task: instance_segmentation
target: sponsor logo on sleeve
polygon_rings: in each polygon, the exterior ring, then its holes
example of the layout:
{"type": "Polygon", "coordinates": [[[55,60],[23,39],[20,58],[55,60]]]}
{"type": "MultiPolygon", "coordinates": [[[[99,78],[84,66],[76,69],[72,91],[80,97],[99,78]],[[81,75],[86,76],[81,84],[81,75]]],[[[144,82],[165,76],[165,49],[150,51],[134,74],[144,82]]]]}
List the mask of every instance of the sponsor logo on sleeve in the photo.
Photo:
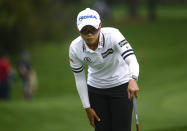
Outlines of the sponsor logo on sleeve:
{"type": "Polygon", "coordinates": [[[69,61],[73,63],[74,63],[73,59],[71,58],[69,58],[69,61]]]}
{"type": "Polygon", "coordinates": [[[118,43],[120,47],[122,47],[129,42],[126,40],[122,40],[122,41],[118,43]]]}

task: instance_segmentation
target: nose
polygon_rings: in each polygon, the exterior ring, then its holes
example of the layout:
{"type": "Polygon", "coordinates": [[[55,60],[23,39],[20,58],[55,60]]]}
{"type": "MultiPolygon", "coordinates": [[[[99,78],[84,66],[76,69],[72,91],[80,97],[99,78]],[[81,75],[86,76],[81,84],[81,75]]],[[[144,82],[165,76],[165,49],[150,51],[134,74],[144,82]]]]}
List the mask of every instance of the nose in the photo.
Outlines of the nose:
{"type": "Polygon", "coordinates": [[[92,36],[92,33],[88,33],[87,36],[92,36]]]}

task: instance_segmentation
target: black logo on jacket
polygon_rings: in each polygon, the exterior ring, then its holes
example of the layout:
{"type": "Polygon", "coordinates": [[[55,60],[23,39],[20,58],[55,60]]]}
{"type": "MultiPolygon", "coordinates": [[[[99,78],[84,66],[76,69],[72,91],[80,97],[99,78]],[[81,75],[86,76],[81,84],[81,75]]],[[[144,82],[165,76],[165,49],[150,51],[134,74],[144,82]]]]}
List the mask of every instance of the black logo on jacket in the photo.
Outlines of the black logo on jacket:
{"type": "Polygon", "coordinates": [[[121,47],[125,46],[124,45],[128,43],[128,41],[124,39],[125,40],[123,40],[117,44],[121,45],[119,46],[121,47]]]}
{"type": "Polygon", "coordinates": [[[115,51],[111,48],[106,51],[107,52],[102,53],[102,57],[105,58],[110,54],[111,54],[115,51]]]}
{"type": "Polygon", "coordinates": [[[92,62],[91,58],[87,57],[85,57],[84,60],[86,63],[92,63],[92,62]]]}

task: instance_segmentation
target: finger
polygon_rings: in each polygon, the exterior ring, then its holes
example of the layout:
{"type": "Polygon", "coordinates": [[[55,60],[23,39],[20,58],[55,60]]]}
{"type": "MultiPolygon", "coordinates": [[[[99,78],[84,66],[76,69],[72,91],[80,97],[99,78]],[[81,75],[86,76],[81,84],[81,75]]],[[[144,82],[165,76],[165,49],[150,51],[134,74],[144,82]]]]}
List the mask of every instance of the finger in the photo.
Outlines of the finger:
{"type": "Polygon", "coordinates": [[[101,121],[97,114],[95,112],[94,117],[95,117],[97,121],[101,121]]]}
{"type": "Polygon", "coordinates": [[[138,97],[138,92],[136,90],[135,95],[137,99],[138,97]]]}
{"type": "Polygon", "coordinates": [[[134,93],[132,90],[130,97],[131,101],[133,99],[134,93]]]}
{"type": "Polygon", "coordinates": [[[130,99],[131,94],[129,89],[128,91],[128,99],[130,99]]]}
{"type": "Polygon", "coordinates": [[[90,122],[91,126],[95,128],[94,118],[92,118],[90,122]]]}

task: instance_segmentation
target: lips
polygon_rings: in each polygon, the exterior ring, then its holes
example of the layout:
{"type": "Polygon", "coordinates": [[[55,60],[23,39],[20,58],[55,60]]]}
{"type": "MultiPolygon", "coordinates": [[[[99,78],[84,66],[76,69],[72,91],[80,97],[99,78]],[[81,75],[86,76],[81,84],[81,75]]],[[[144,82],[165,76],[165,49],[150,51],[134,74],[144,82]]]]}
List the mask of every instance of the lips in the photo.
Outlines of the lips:
{"type": "Polygon", "coordinates": [[[92,38],[87,38],[88,41],[92,41],[94,39],[92,38]]]}

